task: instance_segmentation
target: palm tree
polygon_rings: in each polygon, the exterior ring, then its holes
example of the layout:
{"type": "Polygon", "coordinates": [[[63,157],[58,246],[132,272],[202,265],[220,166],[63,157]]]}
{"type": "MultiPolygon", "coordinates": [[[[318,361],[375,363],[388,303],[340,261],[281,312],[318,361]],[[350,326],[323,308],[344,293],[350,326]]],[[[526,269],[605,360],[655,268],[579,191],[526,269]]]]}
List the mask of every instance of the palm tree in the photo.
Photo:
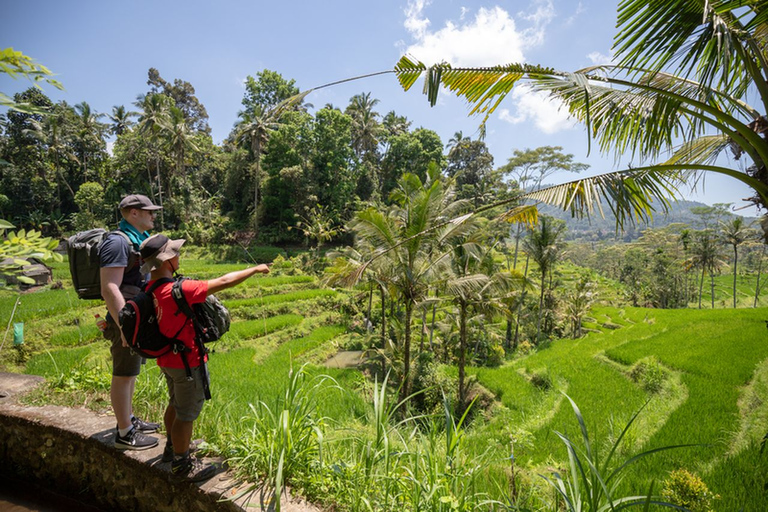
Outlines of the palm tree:
{"type": "Polygon", "coordinates": [[[112,110],[112,114],[108,114],[109,119],[112,121],[112,125],[111,130],[114,135],[119,136],[125,132],[130,130],[135,123],[130,118],[137,116],[139,113],[132,111],[127,111],[124,105],[120,105],[118,106],[113,106],[112,110]]]}
{"type": "MultiPolygon", "coordinates": [[[[166,139],[166,143],[171,152],[174,156],[175,164],[175,175],[180,176],[185,175],[185,158],[188,151],[197,151],[197,146],[194,141],[194,135],[189,126],[183,112],[175,106],[171,106],[169,110],[168,124],[164,134],[166,139]]],[[[168,197],[171,198],[173,186],[169,186],[168,191],[168,197]]],[[[169,183],[173,177],[169,176],[169,183]]]]}
{"type": "Polygon", "coordinates": [[[280,103],[276,108],[263,108],[257,105],[250,111],[240,113],[241,120],[236,127],[236,141],[242,146],[248,148],[254,161],[253,170],[254,202],[253,201],[254,229],[258,229],[258,217],[259,195],[261,176],[261,169],[260,165],[264,147],[269,139],[270,133],[279,127],[279,119],[284,111],[280,103]]]}
{"type": "Polygon", "coordinates": [[[74,106],[74,110],[79,115],[79,129],[77,132],[77,137],[80,155],[80,161],[83,167],[83,179],[88,182],[88,158],[90,154],[96,146],[103,142],[102,137],[106,126],[99,121],[105,114],[95,113],[87,102],[84,101],[74,106]]]}
{"type": "Polygon", "coordinates": [[[749,240],[754,236],[751,229],[744,222],[744,218],[737,216],[727,222],[720,221],[722,237],[725,242],[733,247],[734,256],[733,265],[733,307],[736,308],[736,296],[738,253],[738,247],[749,240]]]}
{"type": "Polygon", "coordinates": [[[62,115],[55,112],[44,117],[39,121],[31,117],[27,120],[32,128],[23,131],[25,134],[29,135],[43,143],[52,159],[57,180],[57,195],[59,203],[61,203],[61,195],[60,186],[63,182],[73,200],[76,193],[61,171],[61,160],[63,159],[77,162],[76,156],[72,153],[62,126],[63,122],[62,115]]]}
{"type": "MultiPolygon", "coordinates": [[[[148,94],[150,95],[140,96],[137,100],[137,104],[143,111],[139,118],[139,129],[142,134],[148,134],[153,147],[152,151],[154,154],[156,175],[158,191],[159,205],[163,207],[163,187],[160,169],[160,138],[170,127],[169,111],[173,103],[171,98],[162,94],[148,94]]],[[[160,213],[160,226],[162,230],[164,226],[164,220],[163,211],[161,208],[160,213]]],[[[150,185],[152,184],[151,171],[148,164],[148,170],[150,185]]]]}
{"type": "Polygon", "coordinates": [[[386,257],[390,275],[389,285],[404,310],[402,329],[403,372],[400,393],[401,400],[408,397],[410,390],[411,335],[412,315],[415,307],[426,295],[434,276],[440,274],[440,265],[444,264],[445,254],[431,250],[442,245],[463,230],[463,224],[445,223],[466,206],[464,202],[454,201],[453,187],[442,179],[436,166],[431,166],[426,181],[422,182],[418,176],[408,173],[402,176],[391,196],[394,204],[388,212],[372,206],[359,212],[350,229],[373,248],[374,258],[350,273],[350,281],[356,282],[369,266],[381,257],[386,257]]]}
{"type": "Polygon", "coordinates": [[[565,245],[562,239],[565,229],[565,223],[547,216],[541,216],[538,228],[530,230],[529,235],[524,241],[524,247],[527,253],[539,267],[540,277],[540,298],[535,343],[538,344],[544,308],[544,300],[547,277],[551,276],[556,262],[561,258],[565,245]]]}
{"type": "Polygon", "coordinates": [[[723,264],[720,258],[717,240],[714,234],[711,230],[704,230],[695,233],[695,242],[691,250],[691,257],[689,265],[694,268],[700,268],[702,273],[700,281],[699,294],[699,310],[702,306],[702,299],[703,283],[705,275],[708,271],[711,281],[711,292],[712,308],[714,309],[714,274],[719,271],[723,264]]]}
{"type": "Polygon", "coordinates": [[[376,156],[378,151],[379,141],[385,130],[378,121],[379,114],[372,109],[379,103],[379,100],[372,98],[370,93],[362,93],[352,97],[349,105],[346,109],[346,113],[352,118],[352,143],[355,153],[360,160],[371,162],[376,160],[376,156]]]}
{"type": "Polygon", "coordinates": [[[615,151],[617,155],[628,152],[642,161],[657,160],[663,152],[670,155],[656,163],[572,182],[529,197],[553,203],[575,212],[591,211],[601,196],[609,200],[621,226],[635,215],[644,220],[654,211],[654,197],[663,210],[669,207],[669,197],[677,194],[677,188],[701,171],[720,173],[745,183],[757,193],[751,200],[759,206],[768,207],[768,91],[768,58],[764,55],[768,39],[768,22],[763,0],[728,1],[680,0],[673,9],[668,2],[627,1],[620,3],[614,47],[616,64],[591,67],[573,72],[562,72],[541,66],[518,64],[481,68],[454,68],[444,63],[428,67],[404,56],[393,70],[404,89],[408,90],[422,74],[429,78],[424,89],[432,106],[436,103],[439,90],[444,87],[469,101],[472,113],[485,114],[483,124],[519,80],[525,80],[534,90],[546,92],[566,105],[572,116],[586,123],[589,133],[603,152],[615,151]],[[745,155],[752,161],[739,170],[715,164],[716,157],[729,149],[737,159],[745,155]],[[759,101],[757,108],[746,102],[751,96],[759,101]],[[676,146],[679,136],[684,142],[676,146]]]}

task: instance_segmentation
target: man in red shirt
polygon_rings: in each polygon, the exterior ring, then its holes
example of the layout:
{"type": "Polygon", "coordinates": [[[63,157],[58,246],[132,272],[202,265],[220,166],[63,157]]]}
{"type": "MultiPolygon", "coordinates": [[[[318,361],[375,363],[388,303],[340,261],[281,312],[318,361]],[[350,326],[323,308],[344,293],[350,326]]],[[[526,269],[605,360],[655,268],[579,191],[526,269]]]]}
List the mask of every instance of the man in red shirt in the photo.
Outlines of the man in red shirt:
{"type": "MultiPolygon", "coordinates": [[[[200,413],[205,400],[204,383],[207,373],[206,365],[207,355],[201,354],[196,342],[193,322],[178,308],[172,294],[172,281],[158,286],[153,293],[155,308],[160,330],[165,336],[180,339],[188,349],[184,354],[171,352],[158,358],[157,362],[166,378],[170,399],[164,415],[164,421],[168,439],[163,456],[164,461],[172,461],[171,471],[174,479],[197,482],[208,479],[216,473],[216,467],[204,464],[189,455],[193,429],[193,423],[200,413]],[[192,372],[189,380],[183,359],[184,355],[192,372]]],[[[159,279],[172,277],[178,271],[180,248],[186,240],[172,240],[161,233],[150,237],[142,243],[140,252],[143,260],[142,272],[152,272],[146,289],[159,279]]],[[[270,268],[262,264],[206,281],[184,280],[182,284],[182,292],[189,306],[204,302],[207,296],[238,284],[257,273],[268,273],[270,268]]]]}

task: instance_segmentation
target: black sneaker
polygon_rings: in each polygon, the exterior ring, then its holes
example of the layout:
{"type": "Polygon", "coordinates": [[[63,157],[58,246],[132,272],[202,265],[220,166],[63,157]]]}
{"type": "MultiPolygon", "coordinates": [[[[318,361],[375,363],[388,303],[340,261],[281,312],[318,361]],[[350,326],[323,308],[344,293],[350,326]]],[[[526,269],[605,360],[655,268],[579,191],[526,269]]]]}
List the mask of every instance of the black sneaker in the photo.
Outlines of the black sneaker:
{"type": "Polygon", "coordinates": [[[155,447],[158,443],[158,439],[153,437],[147,436],[137,431],[137,428],[133,428],[124,436],[120,436],[119,431],[116,434],[114,444],[115,448],[123,450],[143,450],[155,447]]]}
{"type": "Polygon", "coordinates": [[[137,417],[132,417],[132,423],[135,429],[141,432],[146,433],[153,433],[159,430],[161,425],[158,423],[147,422],[137,417]]]}
{"type": "MultiPolygon", "coordinates": [[[[166,443],[161,460],[165,463],[173,461],[174,455],[173,445],[166,443]]],[[[191,440],[189,447],[189,452],[190,454],[198,450],[200,444],[202,443],[202,438],[197,440],[191,440]]]]}
{"type": "Polygon", "coordinates": [[[171,467],[171,476],[173,481],[180,482],[201,482],[211,478],[217,473],[218,468],[211,464],[207,464],[196,458],[187,457],[178,460],[174,460],[171,467]]]}

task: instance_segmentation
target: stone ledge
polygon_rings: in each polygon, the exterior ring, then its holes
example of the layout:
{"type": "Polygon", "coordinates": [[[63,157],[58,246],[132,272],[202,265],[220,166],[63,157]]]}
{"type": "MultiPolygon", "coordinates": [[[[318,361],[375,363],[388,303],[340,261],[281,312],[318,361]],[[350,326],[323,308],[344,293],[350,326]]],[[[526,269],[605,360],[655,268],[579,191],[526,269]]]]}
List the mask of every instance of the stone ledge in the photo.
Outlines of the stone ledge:
{"type": "MultiPolygon", "coordinates": [[[[113,446],[115,427],[114,416],[101,416],[89,410],[54,406],[30,407],[19,405],[15,398],[44,381],[40,377],[0,373],[0,461],[0,472],[11,472],[15,479],[28,478],[109,510],[142,511],[214,511],[270,510],[275,507],[263,503],[263,496],[257,491],[247,493],[234,500],[249,484],[237,481],[230,471],[224,471],[202,484],[176,483],[170,480],[170,463],[162,463],[161,459],[165,438],[159,434],[160,442],[156,448],[140,451],[118,451],[113,446]]],[[[281,509],[289,512],[314,512],[319,510],[312,505],[286,495],[281,498],[281,509]]],[[[222,460],[206,459],[220,464],[222,460]]]]}

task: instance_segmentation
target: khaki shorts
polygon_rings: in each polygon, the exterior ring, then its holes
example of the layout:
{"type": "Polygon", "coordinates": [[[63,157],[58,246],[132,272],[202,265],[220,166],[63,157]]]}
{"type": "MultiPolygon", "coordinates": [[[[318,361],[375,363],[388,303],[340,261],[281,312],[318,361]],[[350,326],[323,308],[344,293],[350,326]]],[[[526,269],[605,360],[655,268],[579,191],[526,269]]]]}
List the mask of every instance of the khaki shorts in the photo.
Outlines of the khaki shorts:
{"type": "Polygon", "coordinates": [[[202,376],[201,366],[191,368],[192,380],[187,380],[186,370],[174,368],[160,367],[165,376],[169,391],[169,404],[175,408],[176,418],[182,421],[195,421],[201,412],[205,399],[202,376]]]}
{"type": "Polygon", "coordinates": [[[138,376],[140,372],[142,364],[145,364],[145,359],[138,355],[129,348],[122,345],[122,340],[120,330],[111,317],[107,317],[107,324],[104,333],[104,337],[111,342],[110,353],[111,351],[113,367],[112,372],[113,376],[124,377],[131,377],[138,376]]]}

